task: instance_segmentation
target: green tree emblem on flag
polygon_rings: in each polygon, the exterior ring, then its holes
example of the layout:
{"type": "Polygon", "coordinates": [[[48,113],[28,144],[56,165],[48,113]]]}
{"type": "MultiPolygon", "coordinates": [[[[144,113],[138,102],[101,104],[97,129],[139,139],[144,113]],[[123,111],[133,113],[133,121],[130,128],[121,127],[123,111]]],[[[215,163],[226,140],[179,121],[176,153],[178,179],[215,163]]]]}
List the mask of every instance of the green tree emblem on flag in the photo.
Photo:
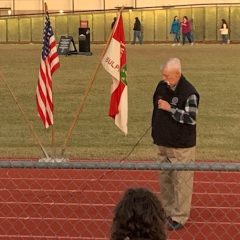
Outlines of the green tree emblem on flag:
{"type": "Polygon", "coordinates": [[[127,79],[126,81],[127,73],[127,67],[125,64],[121,69],[120,74],[120,78],[122,82],[126,85],[127,85],[127,79]]]}

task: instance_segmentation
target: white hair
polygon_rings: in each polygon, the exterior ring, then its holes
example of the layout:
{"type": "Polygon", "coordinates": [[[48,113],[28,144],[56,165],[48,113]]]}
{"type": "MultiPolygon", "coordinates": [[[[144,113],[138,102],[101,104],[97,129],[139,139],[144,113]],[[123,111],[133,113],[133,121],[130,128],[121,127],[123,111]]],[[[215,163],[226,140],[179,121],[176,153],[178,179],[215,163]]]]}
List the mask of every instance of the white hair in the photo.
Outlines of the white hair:
{"type": "Polygon", "coordinates": [[[169,59],[161,66],[161,70],[167,69],[170,70],[175,70],[179,72],[180,74],[181,72],[181,63],[180,59],[176,58],[171,58],[169,59]]]}

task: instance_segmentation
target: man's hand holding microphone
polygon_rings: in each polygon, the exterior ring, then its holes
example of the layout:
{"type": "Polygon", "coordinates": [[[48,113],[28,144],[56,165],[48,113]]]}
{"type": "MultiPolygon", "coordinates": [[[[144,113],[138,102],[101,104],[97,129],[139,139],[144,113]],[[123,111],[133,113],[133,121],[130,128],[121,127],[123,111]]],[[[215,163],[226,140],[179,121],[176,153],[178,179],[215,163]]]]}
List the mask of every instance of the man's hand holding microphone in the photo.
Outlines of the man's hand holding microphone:
{"type": "Polygon", "coordinates": [[[158,109],[161,109],[165,111],[169,111],[169,113],[171,109],[171,105],[166,101],[162,99],[159,99],[158,102],[158,109]]]}

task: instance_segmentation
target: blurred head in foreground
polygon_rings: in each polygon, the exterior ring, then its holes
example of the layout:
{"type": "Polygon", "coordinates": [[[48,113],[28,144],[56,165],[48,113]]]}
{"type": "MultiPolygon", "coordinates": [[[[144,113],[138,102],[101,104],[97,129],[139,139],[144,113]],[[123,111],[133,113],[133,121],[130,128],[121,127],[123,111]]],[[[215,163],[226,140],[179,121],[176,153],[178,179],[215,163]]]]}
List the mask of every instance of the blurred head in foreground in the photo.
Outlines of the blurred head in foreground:
{"type": "Polygon", "coordinates": [[[111,240],[166,240],[165,223],[165,213],[161,203],[155,194],[148,190],[143,188],[129,188],[125,193],[120,201],[115,208],[112,226],[111,231],[111,240]]]}

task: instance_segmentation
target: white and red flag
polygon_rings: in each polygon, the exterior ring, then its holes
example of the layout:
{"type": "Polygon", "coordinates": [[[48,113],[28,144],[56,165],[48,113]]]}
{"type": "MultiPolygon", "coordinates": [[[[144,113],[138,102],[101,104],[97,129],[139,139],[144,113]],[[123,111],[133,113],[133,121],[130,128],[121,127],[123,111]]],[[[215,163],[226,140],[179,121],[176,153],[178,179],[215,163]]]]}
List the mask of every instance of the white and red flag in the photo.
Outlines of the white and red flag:
{"type": "Polygon", "coordinates": [[[37,106],[38,113],[46,129],[53,124],[53,111],[54,105],[53,107],[52,84],[52,74],[58,69],[60,65],[57,50],[56,43],[52,27],[51,26],[49,16],[50,15],[46,14],[45,24],[43,34],[43,44],[39,71],[39,75],[36,94],[37,106]]]}
{"type": "Polygon", "coordinates": [[[115,119],[115,123],[120,129],[126,135],[128,131],[127,125],[128,119],[128,91],[126,77],[127,66],[126,63],[126,54],[125,39],[123,25],[122,15],[120,14],[116,22],[113,30],[111,39],[108,47],[102,59],[102,64],[106,71],[111,74],[112,78],[111,95],[110,103],[109,116],[115,119]]]}

